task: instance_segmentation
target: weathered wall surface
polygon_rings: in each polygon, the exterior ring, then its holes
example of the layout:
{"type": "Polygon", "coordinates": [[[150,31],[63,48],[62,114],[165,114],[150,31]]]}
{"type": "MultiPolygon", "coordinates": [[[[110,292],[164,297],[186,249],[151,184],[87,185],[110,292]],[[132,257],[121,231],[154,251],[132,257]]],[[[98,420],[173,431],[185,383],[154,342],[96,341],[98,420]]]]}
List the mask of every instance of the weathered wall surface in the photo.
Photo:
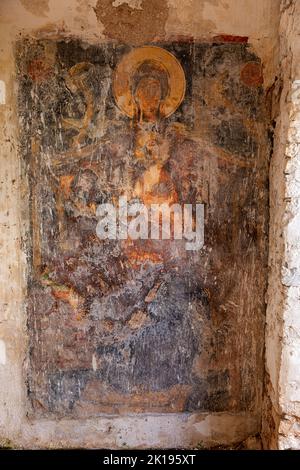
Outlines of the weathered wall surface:
{"type": "Polygon", "coordinates": [[[263,433],[266,447],[285,449],[300,449],[300,366],[300,334],[299,311],[300,287],[299,248],[300,213],[299,206],[299,174],[300,80],[300,49],[299,44],[300,16],[300,5],[298,1],[283,1],[281,6],[280,39],[281,82],[274,94],[273,110],[276,127],[274,153],[271,161],[270,184],[270,271],[268,297],[266,340],[266,395],[263,424],[263,433]],[[276,99],[280,86],[282,91],[279,103],[276,99]]]}
{"type": "MultiPolygon", "coordinates": [[[[26,179],[21,177],[24,173],[24,164],[20,158],[17,118],[15,67],[15,43],[24,37],[42,40],[47,46],[48,63],[32,62],[29,72],[30,80],[41,81],[51,79],[55,42],[71,38],[77,38],[90,44],[104,43],[108,41],[129,43],[136,46],[155,41],[212,42],[223,44],[231,50],[242,50],[247,40],[250,45],[249,50],[256,54],[255,62],[261,61],[264,72],[264,89],[272,84],[276,67],[276,40],[279,2],[273,0],[257,1],[196,1],[192,2],[158,1],[119,1],[101,0],[92,2],[70,0],[64,1],[2,1],[1,12],[2,79],[6,85],[6,102],[0,106],[4,124],[1,151],[2,159],[1,198],[3,223],[2,240],[3,257],[6,261],[2,271],[1,306],[0,364],[1,382],[7,385],[0,389],[1,405],[0,422],[2,440],[11,439],[15,445],[34,446],[106,446],[119,447],[123,445],[135,447],[193,445],[201,441],[207,444],[226,443],[240,440],[260,429],[259,397],[251,410],[235,405],[231,408],[224,407],[219,414],[211,406],[197,413],[151,416],[90,418],[84,421],[76,420],[71,422],[67,420],[35,419],[27,417],[28,405],[26,394],[26,372],[29,367],[27,348],[26,320],[24,302],[26,295],[27,264],[24,254],[27,243],[26,239],[31,237],[27,199],[28,191],[26,179]]],[[[243,78],[251,89],[261,86],[260,80],[251,73],[244,73],[243,78]]],[[[260,361],[261,351],[257,354],[260,361]]]]}

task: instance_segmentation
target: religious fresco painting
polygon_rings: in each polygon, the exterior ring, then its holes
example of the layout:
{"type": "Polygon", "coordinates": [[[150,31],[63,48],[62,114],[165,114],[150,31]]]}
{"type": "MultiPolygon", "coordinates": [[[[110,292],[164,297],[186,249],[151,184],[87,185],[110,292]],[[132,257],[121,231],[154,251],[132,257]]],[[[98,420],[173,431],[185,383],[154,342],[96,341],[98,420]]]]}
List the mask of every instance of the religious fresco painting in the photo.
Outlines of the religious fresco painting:
{"type": "Polygon", "coordinates": [[[20,149],[30,190],[30,229],[28,239],[28,325],[30,349],[27,371],[27,388],[32,416],[61,416],[84,417],[107,413],[251,411],[257,407],[261,392],[265,276],[267,259],[268,153],[266,102],[260,61],[245,42],[214,41],[210,42],[173,41],[134,47],[109,43],[92,45],[75,40],[28,40],[19,41],[16,49],[19,87],[18,102],[22,132],[20,149]],[[204,208],[204,246],[197,250],[186,250],[185,240],[140,238],[99,239],[96,232],[98,221],[97,206],[108,203],[117,205],[121,197],[144,204],[202,204],[204,208]]]}

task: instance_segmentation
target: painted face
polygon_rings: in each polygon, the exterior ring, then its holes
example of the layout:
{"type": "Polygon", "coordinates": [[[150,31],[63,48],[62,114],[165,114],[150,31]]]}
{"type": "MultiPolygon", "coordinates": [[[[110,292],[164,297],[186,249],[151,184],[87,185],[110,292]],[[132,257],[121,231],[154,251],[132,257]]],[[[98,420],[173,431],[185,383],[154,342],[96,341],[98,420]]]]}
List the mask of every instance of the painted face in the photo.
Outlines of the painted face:
{"type": "Polygon", "coordinates": [[[142,116],[148,119],[156,119],[161,99],[161,86],[159,80],[149,77],[145,77],[140,80],[136,89],[135,95],[135,99],[139,107],[142,116]]]}

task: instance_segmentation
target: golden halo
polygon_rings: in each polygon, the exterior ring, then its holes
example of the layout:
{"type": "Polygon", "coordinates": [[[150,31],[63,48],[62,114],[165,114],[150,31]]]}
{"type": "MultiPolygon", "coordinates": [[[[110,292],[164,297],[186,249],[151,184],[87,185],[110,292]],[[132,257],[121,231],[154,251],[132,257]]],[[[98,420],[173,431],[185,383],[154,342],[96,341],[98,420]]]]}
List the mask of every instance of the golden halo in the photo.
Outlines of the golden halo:
{"type": "Polygon", "coordinates": [[[139,48],[134,49],[124,56],[116,67],[113,80],[113,92],[116,103],[120,110],[128,116],[133,118],[136,110],[136,104],[132,92],[132,84],[134,75],[141,65],[146,62],[160,65],[166,72],[168,79],[168,90],[166,95],[162,101],[160,107],[160,116],[167,117],[174,113],[183,100],[185,94],[186,84],[184,72],[182,67],[176,57],[166,50],[156,46],[144,46],[139,48]]]}

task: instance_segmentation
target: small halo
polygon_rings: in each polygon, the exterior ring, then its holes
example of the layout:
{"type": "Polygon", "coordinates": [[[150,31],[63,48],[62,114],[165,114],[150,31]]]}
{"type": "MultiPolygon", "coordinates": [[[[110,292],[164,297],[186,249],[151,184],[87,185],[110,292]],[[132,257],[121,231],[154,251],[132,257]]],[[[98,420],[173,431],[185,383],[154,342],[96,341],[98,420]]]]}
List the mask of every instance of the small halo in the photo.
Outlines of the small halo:
{"type": "Polygon", "coordinates": [[[132,50],[122,58],[115,70],[113,81],[113,92],[116,103],[119,109],[124,113],[131,118],[134,118],[136,106],[134,98],[132,95],[132,82],[135,73],[144,62],[151,62],[160,64],[166,70],[168,78],[168,93],[162,101],[160,107],[160,115],[165,118],[174,113],[181,103],[185,95],[186,83],[184,72],[182,66],[174,55],[162,48],[155,46],[144,46],[132,50]]]}

